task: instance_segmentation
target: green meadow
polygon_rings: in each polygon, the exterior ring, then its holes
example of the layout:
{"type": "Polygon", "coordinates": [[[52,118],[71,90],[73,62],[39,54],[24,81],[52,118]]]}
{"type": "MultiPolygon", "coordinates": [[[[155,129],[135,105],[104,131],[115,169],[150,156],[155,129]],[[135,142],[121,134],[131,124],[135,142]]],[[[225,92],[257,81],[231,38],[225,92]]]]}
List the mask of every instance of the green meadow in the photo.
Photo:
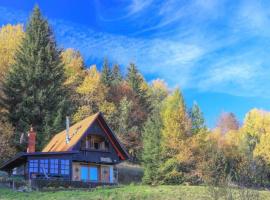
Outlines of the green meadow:
{"type": "MultiPolygon", "coordinates": [[[[116,188],[99,188],[92,190],[74,190],[52,191],[44,191],[22,192],[15,192],[9,189],[3,188],[0,189],[0,199],[3,200],[46,200],[136,200],[159,200],[208,200],[215,199],[211,193],[209,188],[202,186],[150,186],[134,185],[125,186],[116,188]]],[[[237,190],[233,190],[231,197],[219,197],[216,199],[233,200],[254,200],[259,199],[264,200],[270,200],[270,191],[254,191],[256,190],[242,192],[242,193],[237,190]],[[257,197],[254,199],[254,194],[257,197]]]]}

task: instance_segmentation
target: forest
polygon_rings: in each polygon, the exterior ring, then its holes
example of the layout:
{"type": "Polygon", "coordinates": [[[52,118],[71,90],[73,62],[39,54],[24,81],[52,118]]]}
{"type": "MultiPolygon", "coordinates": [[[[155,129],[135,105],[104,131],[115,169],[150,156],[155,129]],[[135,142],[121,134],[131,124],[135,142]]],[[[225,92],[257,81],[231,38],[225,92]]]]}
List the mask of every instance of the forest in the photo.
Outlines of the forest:
{"type": "MultiPolygon", "coordinates": [[[[80,52],[71,48],[60,49],[56,41],[51,26],[36,6],[26,26],[20,24],[14,25],[8,24],[0,28],[0,164],[18,152],[26,150],[26,135],[31,125],[37,130],[37,150],[41,150],[44,145],[58,132],[64,129],[66,116],[70,116],[72,123],[78,122],[88,116],[100,111],[104,116],[127,150],[131,157],[131,162],[142,165],[144,169],[143,183],[152,185],[167,184],[186,184],[197,185],[202,184],[225,185],[229,183],[250,187],[266,187],[270,185],[270,112],[254,108],[247,113],[241,124],[232,112],[222,112],[217,120],[216,127],[211,129],[206,126],[203,114],[198,104],[194,102],[192,107],[188,109],[180,88],[173,89],[168,87],[165,81],[158,79],[148,82],[138,69],[137,63],[131,63],[127,66],[122,66],[107,59],[105,54],[102,66],[92,65],[86,65],[80,52]]],[[[211,102],[209,102],[209,109],[211,109],[211,102]]]]}

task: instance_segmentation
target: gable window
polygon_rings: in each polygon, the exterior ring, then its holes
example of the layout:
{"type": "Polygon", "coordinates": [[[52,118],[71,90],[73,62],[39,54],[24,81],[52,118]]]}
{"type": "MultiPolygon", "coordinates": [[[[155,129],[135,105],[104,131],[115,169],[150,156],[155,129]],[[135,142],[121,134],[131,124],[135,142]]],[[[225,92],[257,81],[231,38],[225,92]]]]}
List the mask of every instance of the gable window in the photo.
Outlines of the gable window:
{"type": "Polygon", "coordinates": [[[50,173],[53,174],[58,174],[58,159],[50,159],[50,173]]]}
{"type": "Polygon", "coordinates": [[[30,160],[29,163],[29,172],[31,173],[34,172],[32,173],[37,173],[38,171],[38,160],[30,160]]]}
{"type": "Polygon", "coordinates": [[[61,160],[61,174],[64,175],[69,175],[70,169],[70,164],[69,160],[61,160]]]}
{"type": "Polygon", "coordinates": [[[40,161],[40,173],[46,173],[47,175],[48,171],[48,159],[43,159],[41,160],[40,161]]]}
{"type": "Polygon", "coordinates": [[[99,150],[108,151],[109,147],[109,143],[104,137],[97,135],[88,135],[81,143],[81,148],[84,149],[95,150],[99,150]]]}

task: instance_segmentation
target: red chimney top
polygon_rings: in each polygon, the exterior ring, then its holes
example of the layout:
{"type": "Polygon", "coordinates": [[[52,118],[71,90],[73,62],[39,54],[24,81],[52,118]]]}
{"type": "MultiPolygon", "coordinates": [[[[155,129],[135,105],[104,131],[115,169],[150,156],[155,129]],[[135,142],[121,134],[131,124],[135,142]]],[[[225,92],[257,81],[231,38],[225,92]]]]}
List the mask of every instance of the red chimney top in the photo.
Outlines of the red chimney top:
{"type": "Polygon", "coordinates": [[[36,140],[36,132],[35,132],[33,127],[31,125],[30,131],[28,133],[28,144],[27,153],[31,153],[35,152],[36,140]]]}

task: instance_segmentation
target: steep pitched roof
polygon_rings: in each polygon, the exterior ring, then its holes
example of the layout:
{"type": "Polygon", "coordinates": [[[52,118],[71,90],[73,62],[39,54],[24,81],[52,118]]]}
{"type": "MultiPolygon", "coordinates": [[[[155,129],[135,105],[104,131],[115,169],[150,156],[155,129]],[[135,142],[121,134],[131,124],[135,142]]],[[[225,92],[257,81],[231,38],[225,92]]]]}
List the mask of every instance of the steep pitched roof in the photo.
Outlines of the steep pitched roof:
{"type": "Polygon", "coordinates": [[[97,120],[100,124],[108,136],[114,148],[118,153],[122,160],[128,159],[129,157],[128,153],[125,150],[115,135],[111,130],[105,121],[105,120],[100,112],[99,112],[75,124],[69,128],[69,136],[70,140],[69,143],[66,143],[66,129],[61,132],[55,135],[47,145],[42,151],[43,152],[60,152],[71,151],[74,146],[78,143],[90,126],[97,120]]]}
{"type": "Polygon", "coordinates": [[[66,130],[64,130],[61,132],[55,135],[47,145],[42,151],[43,152],[55,152],[68,151],[75,145],[76,145],[85,132],[94,121],[98,115],[100,113],[97,113],[93,115],[88,117],[81,121],[75,124],[69,128],[69,136],[70,140],[69,143],[66,143],[66,130]]]}

